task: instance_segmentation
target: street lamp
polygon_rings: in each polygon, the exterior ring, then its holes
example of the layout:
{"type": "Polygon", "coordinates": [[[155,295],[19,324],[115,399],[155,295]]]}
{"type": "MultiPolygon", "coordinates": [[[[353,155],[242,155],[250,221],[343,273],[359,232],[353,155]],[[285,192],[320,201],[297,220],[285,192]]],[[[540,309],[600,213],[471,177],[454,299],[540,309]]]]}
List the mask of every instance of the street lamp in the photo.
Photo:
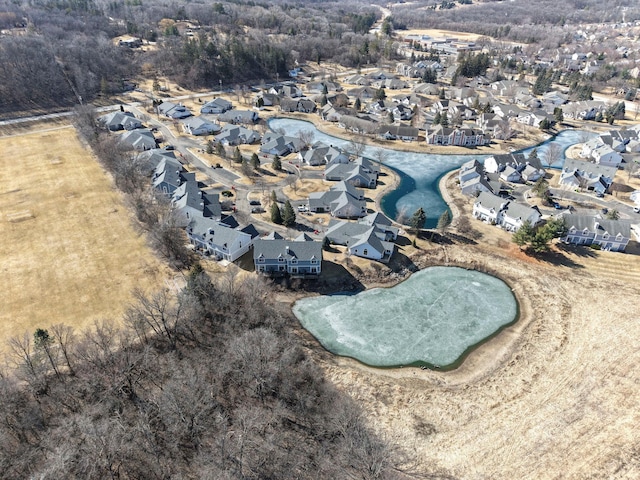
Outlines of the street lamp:
{"type": "Polygon", "coordinates": [[[222,91],[222,79],[219,79],[219,89],[221,93],[222,91]]]}

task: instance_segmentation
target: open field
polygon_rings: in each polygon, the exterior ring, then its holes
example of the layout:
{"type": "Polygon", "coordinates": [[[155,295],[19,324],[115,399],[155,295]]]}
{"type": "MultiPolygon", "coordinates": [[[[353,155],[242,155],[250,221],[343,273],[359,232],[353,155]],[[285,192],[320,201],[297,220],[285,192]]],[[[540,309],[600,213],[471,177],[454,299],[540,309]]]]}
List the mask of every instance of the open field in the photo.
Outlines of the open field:
{"type": "Polygon", "coordinates": [[[3,300],[0,316],[0,350],[4,349],[6,338],[61,322],[80,329],[98,319],[118,320],[129,302],[131,290],[137,286],[144,289],[162,286],[168,273],[144,242],[145,238],[135,232],[121,195],[112,188],[112,182],[89,152],[78,142],[74,129],[70,127],[0,138],[0,147],[4,154],[0,161],[5,180],[0,188],[0,288],[3,300]]]}
{"type": "MultiPolygon", "coordinates": [[[[436,264],[458,264],[497,273],[511,285],[520,303],[521,320],[472,353],[459,369],[448,373],[408,368],[387,370],[366,367],[353,360],[334,357],[309,340],[330,378],[367,408],[372,426],[402,447],[417,460],[410,471],[447,478],[484,479],[577,479],[594,478],[633,479],[640,477],[640,442],[636,433],[640,403],[638,392],[640,357],[640,258],[635,241],[629,249],[637,254],[621,254],[560,246],[541,260],[525,256],[510,240],[510,236],[497,228],[472,220],[471,226],[482,234],[480,240],[449,245],[423,244],[422,251],[412,255],[412,260],[420,267],[436,264]]],[[[455,198],[454,211],[469,215],[471,202],[455,198]]]]}

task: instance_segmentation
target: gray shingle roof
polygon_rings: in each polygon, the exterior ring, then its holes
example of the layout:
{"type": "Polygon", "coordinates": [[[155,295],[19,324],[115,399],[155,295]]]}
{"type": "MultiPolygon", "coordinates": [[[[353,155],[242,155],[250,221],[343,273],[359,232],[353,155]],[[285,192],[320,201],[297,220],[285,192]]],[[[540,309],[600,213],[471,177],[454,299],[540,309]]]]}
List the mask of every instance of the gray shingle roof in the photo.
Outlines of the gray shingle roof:
{"type": "Polygon", "coordinates": [[[310,240],[305,241],[278,239],[271,239],[261,238],[254,241],[253,255],[254,261],[262,256],[267,259],[275,259],[281,256],[288,260],[295,258],[299,261],[309,261],[313,259],[320,261],[322,260],[322,242],[310,240]]]}

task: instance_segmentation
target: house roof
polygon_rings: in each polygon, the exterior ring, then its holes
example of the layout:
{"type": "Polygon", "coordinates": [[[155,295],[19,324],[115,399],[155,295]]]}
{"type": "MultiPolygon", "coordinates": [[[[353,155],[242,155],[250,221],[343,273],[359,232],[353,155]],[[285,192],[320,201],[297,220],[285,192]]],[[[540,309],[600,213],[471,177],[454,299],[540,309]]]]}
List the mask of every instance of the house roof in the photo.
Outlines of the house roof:
{"type": "Polygon", "coordinates": [[[509,202],[509,201],[492,193],[486,192],[480,192],[477,198],[475,203],[478,204],[487,209],[493,209],[498,211],[504,208],[509,202]]]}
{"type": "Polygon", "coordinates": [[[255,261],[261,257],[267,259],[275,259],[282,257],[287,260],[296,259],[299,261],[322,260],[322,242],[309,239],[299,240],[301,237],[295,240],[275,239],[263,238],[255,240],[253,247],[253,257],[255,261]]]}
{"type": "Polygon", "coordinates": [[[571,158],[566,158],[563,168],[563,172],[579,171],[581,175],[584,175],[594,177],[601,175],[612,180],[615,176],[617,169],[615,166],[608,166],[571,158]]]}
{"type": "Polygon", "coordinates": [[[631,231],[630,228],[630,222],[625,220],[614,220],[598,218],[592,215],[570,214],[564,214],[563,217],[566,225],[568,229],[574,228],[578,231],[582,231],[586,229],[591,232],[600,235],[607,233],[614,237],[620,234],[625,238],[630,238],[631,231]]]}
{"type": "Polygon", "coordinates": [[[156,140],[150,129],[138,129],[125,132],[120,137],[120,142],[127,144],[136,149],[141,150],[146,150],[156,148],[156,140]]]}

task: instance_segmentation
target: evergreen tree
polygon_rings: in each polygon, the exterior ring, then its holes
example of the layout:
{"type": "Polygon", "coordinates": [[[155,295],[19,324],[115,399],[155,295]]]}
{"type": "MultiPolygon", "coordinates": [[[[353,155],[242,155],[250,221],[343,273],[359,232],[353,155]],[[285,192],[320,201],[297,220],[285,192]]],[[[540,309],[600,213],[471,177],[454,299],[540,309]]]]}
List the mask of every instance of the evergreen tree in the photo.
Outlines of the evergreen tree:
{"type": "Polygon", "coordinates": [[[279,156],[277,155],[275,155],[272,162],[272,167],[274,170],[279,171],[282,169],[282,164],[279,156]]]}
{"type": "Polygon", "coordinates": [[[564,121],[564,118],[562,109],[560,107],[556,107],[555,109],[554,107],[554,117],[556,122],[560,124],[561,123],[564,121]]]}
{"type": "Polygon", "coordinates": [[[444,87],[440,90],[439,95],[439,99],[445,99],[446,97],[446,93],[444,87]]]}
{"type": "Polygon", "coordinates": [[[421,206],[412,216],[410,220],[410,227],[415,231],[413,232],[417,235],[419,231],[424,227],[426,220],[426,213],[421,206]]]}
{"type": "Polygon", "coordinates": [[[281,224],[284,222],[283,221],[280,209],[278,205],[275,202],[271,205],[270,212],[271,221],[276,224],[281,224]]]}
{"type": "Polygon", "coordinates": [[[518,245],[522,249],[530,243],[534,235],[534,231],[530,221],[526,220],[521,226],[512,236],[512,241],[518,245]]]}
{"type": "Polygon", "coordinates": [[[330,250],[331,246],[331,243],[328,237],[326,236],[323,238],[322,245],[323,250],[327,251],[330,250]]]}
{"type": "Polygon", "coordinates": [[[234,151],[233,157],[233,161],[236,163],[242,163],[243,158],[240,150],[239,147],[236,147],[234,151]]]}
{"type": "Polygon", "coordinates": [[[442,214],[439,218],[437,224],[437,228],[442,234],[450,224],[452,220],[450,211],[447,208],[442,214]]]}
{"type": "Polygon", "coordinates": [[[437,75],[434,69],[428,68],[424,70],[424,72],[421,79],[423,83],[428,83],[435,84],[437,81],[437,75]]]}
{"type": "Polygon", "coordinates": [[[259,169],[261,164],[258,155],[255,153],[253,153],[250,160],[251,167],[255,170],[257,170],[259,169]]]}
{"type": "Polygon", "coordinates": [[[440,119],[440,125],[444,127],[448,127],[449,126],[449,122],[447,113],[445,112],[443,112],[440,119]]]}
{"type": "Polygon", "coordinates": [[[328,103],[327,95],[322,95],[320,99],[320,106],[323,107],[328,103]]]}
{"type": "Polygon", "coordinates": [[[551,126],[551,124],[547,118],[545,118],[540,122],[539,127],[539,129],[542,130],[548,130],[551,126]]]}
{"type": "Polygon", "coordinates": [[[270,196],[270,201],[272,204],[276,204],[277,202],[277,195],[275,190],[272,190],[270,196]]]}
{"type": "Polygon", "coordinates": [[[356,112],[360,112],[361,108],[361,101],[359,97],[357,97],[354,103],[354,109],[356,112]]]}
{"type": "Polygon", "coordinates": [[[528,157],[529,160],[533,160],[534,161],[538,159],[539,158],[538,155],[537,148],[533,148],[528,157]]]}
{"type": "Polygon", "coordinates": [[[207,142],[206,151],[207,154],[213,154],[215,151],[214,144],[212,140],[208,140],[207,142]]]}
{"type": "Polygon", "coordinates": [[[435,115],[432,122],[433,125],[439,125],[441,121],[442,114],[441,116],[441,114],[438,110],[435,115]]]}
{"type": "Polygon", "coordinates": [[[281,214],[283,226],[290,227],[296,224],[296,215],[294,210],[289,200],[287,200],[284,205],[281,214]]]}
{"type": "Polygon", "coordinates": [[[384,88],[382,87],[378,89],[377,89],[375,93],[374,98],[376,100],[382,100],[386,99],[386,93],[384,88]]]}

